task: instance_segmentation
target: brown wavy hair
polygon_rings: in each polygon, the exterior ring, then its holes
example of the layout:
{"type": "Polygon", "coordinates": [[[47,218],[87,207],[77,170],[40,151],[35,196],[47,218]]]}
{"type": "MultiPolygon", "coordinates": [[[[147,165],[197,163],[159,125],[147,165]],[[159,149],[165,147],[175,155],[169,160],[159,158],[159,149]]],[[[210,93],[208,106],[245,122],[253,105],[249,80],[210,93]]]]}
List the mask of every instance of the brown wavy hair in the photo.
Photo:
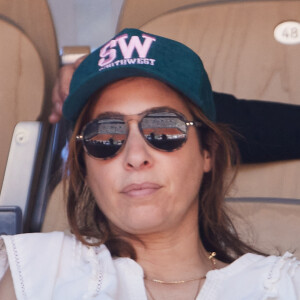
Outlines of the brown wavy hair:
{"type": "MultiPolygon", "coordinates": [[[[229,263],[247,252],[262,254],[242,241],[228,215],[225,205],[225,197],[235,177],[239,163],[239,157],[238,150],[231,133],[228,127],[210,121],[197,106],[181,95],[183,99],[195,120],[200,121],[205,125],[198,129],[198,136],[201,147],[210,153],[212,162],[212,168],[210,172],[204,174],[202,183],[199,193],[199,235],[206,250],[210,252],[215,251],[219,260],[229,263]]],[[[80,134],[84,125],[90,121],[90,114],[96,102],[99,91],[90,100],[81,113],[76,123],[69,145],[69,153],[65,173],[65,190],[67,194],[67,212],[69,224],[72,232],[82,243],[89,245],[96,245],[105,244],[113,256],[125,256],[136,259],[136,253],[129,241],[136,238],[128,233],[112,229],[106,217],[97,205],[93,196],[85,181],[86,173],[82,143],[76,141],[76,135],[80,134]]]]}

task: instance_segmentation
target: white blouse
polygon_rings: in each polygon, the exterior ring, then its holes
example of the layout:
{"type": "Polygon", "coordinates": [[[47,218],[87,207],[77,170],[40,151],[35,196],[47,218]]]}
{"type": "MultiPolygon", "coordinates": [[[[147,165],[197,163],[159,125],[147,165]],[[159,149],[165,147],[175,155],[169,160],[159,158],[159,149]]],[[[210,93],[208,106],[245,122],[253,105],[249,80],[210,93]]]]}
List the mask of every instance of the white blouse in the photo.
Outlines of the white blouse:
{"type": "MultiPolygon", "coordinates": [[[[69,235],[62,232],[54,232],[50,233],[36,233],[11,236],[3,236],[0,240],[0,280],[9,265],[11,270],[16,295],[18,300],[76,299],[127,300],[147,300],[143,277],[143,271],[140,265],[130,258],[112,258],[105,244],[98,247],[88,247],[77,240],[73,235],[69,235]]],[[[284,299],[293,300],[300,299],[300,263],[292,254],[288,253],[281,257],[273,256],[266,257],[248,253],[244,255],[225,268],[209,271],[205,282],[196,300],[208,299],[212,300],[216,299],[229,300],[284,299]]]]}

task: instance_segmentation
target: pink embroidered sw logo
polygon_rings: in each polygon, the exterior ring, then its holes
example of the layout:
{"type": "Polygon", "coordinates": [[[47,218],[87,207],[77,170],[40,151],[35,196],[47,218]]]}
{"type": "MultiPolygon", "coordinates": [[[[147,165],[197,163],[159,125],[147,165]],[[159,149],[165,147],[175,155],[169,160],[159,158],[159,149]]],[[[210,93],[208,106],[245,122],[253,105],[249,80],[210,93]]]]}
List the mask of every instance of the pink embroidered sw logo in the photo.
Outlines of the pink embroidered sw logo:
{"type": "Polygon", "coordinates": [[[143,44],[140,40],[139,36],[132,36],[128,44],[125,42],[129,35],[125,34],[115,38],[114,40],[109,41],[106,45],[101,48],[99,53],[100,59],[98,62],[99,68],[100,66],[100,71],[104,69],[109,68],[114,66],[132,64],[147,64],[154,65],[156,59],[146,58],[152,43],[157,40],[153,37],[145,34],[141,34],[144,39],[143,44]],[[118,45],[124,59],[116,60],[117,56],[117,50],[115,49],[118,45]],[[136,48],[139,58],[132,58],[133,52],[136,48]]]}

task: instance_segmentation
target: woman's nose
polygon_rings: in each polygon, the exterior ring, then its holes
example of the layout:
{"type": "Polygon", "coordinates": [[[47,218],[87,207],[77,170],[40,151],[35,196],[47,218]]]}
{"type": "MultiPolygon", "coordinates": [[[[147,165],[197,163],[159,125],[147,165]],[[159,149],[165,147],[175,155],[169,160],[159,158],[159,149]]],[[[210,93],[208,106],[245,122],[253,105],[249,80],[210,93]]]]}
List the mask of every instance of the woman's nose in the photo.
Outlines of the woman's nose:
{"type": "Polygon", "coordinates": [[[124,150],[124,167],[128,170],[137,170],[149,168],[153,165],[153,158],[151,154],[151,150],[142,136],[139,130],[138,124],[130,124],[129,132],[124,150]]]}

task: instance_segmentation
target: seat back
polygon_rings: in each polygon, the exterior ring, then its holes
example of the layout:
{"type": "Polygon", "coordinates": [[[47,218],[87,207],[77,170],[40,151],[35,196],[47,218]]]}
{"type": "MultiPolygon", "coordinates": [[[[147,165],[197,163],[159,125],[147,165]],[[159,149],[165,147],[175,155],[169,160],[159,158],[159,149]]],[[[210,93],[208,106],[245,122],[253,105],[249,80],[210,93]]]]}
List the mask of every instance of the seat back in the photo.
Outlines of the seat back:
{"type": "Polygon", "coordinates": [[[27,121],[46,120],[50,107],[51,89],[54,83],[58,68],[58,52],[54,29],[50,13],[47,5],[47,1],[41,0],[12,1],[0,0],[0,26],[1,34],[0,83],[1,87],[0,102],[0,111],[1,115],[0,122],[1,145],[0,166],[0,187],[2,183],[11,140],[14,128],[17,123],[21,121],[27,121]]]}
{"type": "MultiPolygon", "coordinates": [[[[0,182],[1,192],[0,205],[18,205],[24,195],[33,196],[32,187],[38,185],[40,176],[35,173],[41,170],[42,158],[48,149],[46,145],[51,129],[47,121],[51,106],[51,93],[59,65],[59,58],[54,28],[46,0],[26,0],[22,1],[12,0],[0,0],[0,47],[1,51],[0,64],[0,124],[1,144],[0,167],[0,182]],[[11,143],[13,151],[10,155],[9,164],[7,165],[8,155],[11,143]],[[23,123],[14,128],[21,121],[30,123],[23,123]],[[3,180],[6,169],[5,186],[3,180]]],[[[28,205],[24,203],[21,207],[24,216],[24,208],[28,205]]]]}
{"type": "Polygon", "coordinates": [[[283,254],[287,251],[293,253],[300,260],[300,237],[299,233],[300,215],[300,201],[296,199],[266,198],[230,198],[227,203],[230,213],[230,215],[238,231],[240,237],[246,242],[251,245],[253,245],[261,251],[265,253],[276,255],[283,254]]]}
{"type": "Polygon", "coordinates": [[[0,125],[1,144],[0,167],[0,183],[2,183],[11,141],[14,128],[19,121],[32,121],[37,119],[42,108],[42,104],[44,96],[45,80],[44,69],[39,55],[35,47],[31,41],[19,28],[3,19],[0,19],[1,41],[0,45],[1,49],[0,71],[0,89],[1,93],[0,100],[0,110],[1,114],[0,125]]]}

